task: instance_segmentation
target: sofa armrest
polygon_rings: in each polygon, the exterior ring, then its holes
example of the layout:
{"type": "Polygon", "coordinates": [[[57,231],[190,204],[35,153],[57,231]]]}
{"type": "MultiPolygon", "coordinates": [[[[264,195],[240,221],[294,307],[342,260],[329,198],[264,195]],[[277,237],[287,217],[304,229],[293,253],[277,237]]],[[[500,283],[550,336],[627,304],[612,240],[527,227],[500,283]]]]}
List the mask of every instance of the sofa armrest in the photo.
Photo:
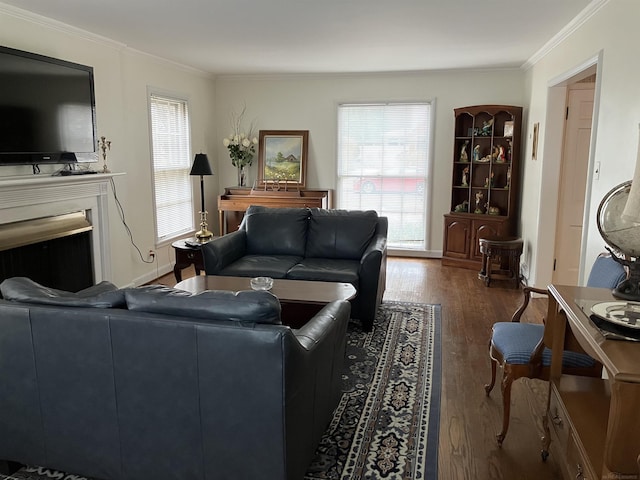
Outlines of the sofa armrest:
{"type": "MultiPolygon", "coordinates": [[[[386,263],[387,251],[387,237],[380,235],[376,235],[372,240],[365,251],[360,261],[359,274],[360,282],[360,286],[359,290],[368,290],[367,285],[372,286],[377,285],[381,270],[385,267],[381,264],[386,263]]],[[[378,290],[377,287],[373,289],[378,290]]]]}
{"type": "Polygon", "coordinates": [[[314,455],[318,444],[342,395],[342,377],[344,366],[346,346],[346,334],[351,308],[348,301],[335,301],[325,306],[301,328],[291,330],[293,337],[286,354],[288,359],[285,364],[286,389],[284,398],[286,438],[291,439],[287,446],[286,456],[291,459],[293,465],[287,475],[277,478],[303,478],[305,472],[314,455]]]}
{"type": "Polygon", "coordinates": [[[379,234],[374,236],[370,243],[367,247],[361,259],[360,264],[361,264],[360,269],[366,268],[369,263],[373,262],[377,263],[379,258],[381,258],[382,254],[386,253],[387,247],[387,237],[379,234]]]}
{"type": "Polygon", "coordinates": [[[305,324],[300,329],[294,330],[294,334],[304,349],[311,350],[323,340],[328,335],[336,334],[340,338],[345,338],[347,325],[350,317],[351,304],[347,301],[335,301],[328,304],[305,324]]]}
{"type": "Polygon", "coordinates": [[[379,217],[376,231],[373,237],[364,252],[361,259],[359,272],[361,279],[363,274],[367,274],[375,272],[379,272],[381,260],[386,263],[388,229],[388,221],[387,217],[379,217]]]}
{"type": "Polygon", "coordinates": [[[352,315],[353,318],[359,318],[363,323],[363,328],[367,331],[371,329],[378,308],[382,300],[386,285],[387,240],[386,235],[378,234],[371,241],[361,259],[358,274],[359,279],[358,290],[352,315]]]}
{"type": "Polygon", "coordinates": [[[207,275],[216,275],[223,269],[246,254],[246,231],[239,230],[214,239],[202,246],[203,259],[205,271],[207,275]]]}

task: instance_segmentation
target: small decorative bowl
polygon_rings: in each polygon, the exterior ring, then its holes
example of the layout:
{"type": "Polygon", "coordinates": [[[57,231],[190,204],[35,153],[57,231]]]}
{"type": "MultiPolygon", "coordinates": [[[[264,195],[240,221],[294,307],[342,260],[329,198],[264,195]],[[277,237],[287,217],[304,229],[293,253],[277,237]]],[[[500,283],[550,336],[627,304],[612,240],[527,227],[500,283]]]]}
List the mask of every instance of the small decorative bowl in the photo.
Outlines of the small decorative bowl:
{"type": "Polygon", "coordinates": [[[270,277],[255,277],[250,280],[250,285],[253,290],[271,290],[273,283],[273,279],[270,277]]]}

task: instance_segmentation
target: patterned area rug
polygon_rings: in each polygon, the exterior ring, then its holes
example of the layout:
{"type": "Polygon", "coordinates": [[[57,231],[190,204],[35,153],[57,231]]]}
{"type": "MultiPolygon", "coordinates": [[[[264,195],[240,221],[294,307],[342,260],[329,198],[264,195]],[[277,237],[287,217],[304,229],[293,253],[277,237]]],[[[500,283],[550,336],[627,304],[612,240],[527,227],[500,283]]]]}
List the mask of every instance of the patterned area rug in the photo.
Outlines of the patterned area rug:
{"type": "MultiPolygon", "coordinates": [[[[344,393],[332,420],[319,445],[316,456],[304,478],[308,480],[332,479],[339,480],[437,480],[437,465],[441,378],[440,306],[385,301],[379,311],[372,332],[366,333],[353,323],[349,326],[344,376],[344,393]]],[[[11,476],[0,475],[0,479],[35,480],[91,480],[84,477],[40,468],[25,467],[11,476]]]]}
{"type": "Polygon", "coordinates": [[[305,480],[327,479],[356,480],[366,479],[407,480],[437,479],[437,463],[441,378],[440,343],[440,305],[432,305],[384,302],[379,310],[372,332],[366,334],[352,324],[349,327],[344,377],[345,391],[331,423],[321,441],[316,457],[305,476],[305,480]]]}

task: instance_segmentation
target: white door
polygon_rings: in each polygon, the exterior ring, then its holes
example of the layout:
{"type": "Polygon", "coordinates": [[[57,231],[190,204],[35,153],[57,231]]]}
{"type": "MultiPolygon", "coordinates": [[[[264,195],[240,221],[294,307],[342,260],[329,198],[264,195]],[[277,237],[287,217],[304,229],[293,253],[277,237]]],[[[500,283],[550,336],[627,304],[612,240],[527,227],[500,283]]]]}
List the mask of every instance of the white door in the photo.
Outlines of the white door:
{"type": "Polygon", "coordinates": [[[565,124],[565,132],[561,170],[560,186],[556,232],[553,283],[568,285],[577,285],[579,277],[580,256],[584,209],[593,112],[594,83],[578,83],[568,86],[567,99],[568,112],[565,124]]]}

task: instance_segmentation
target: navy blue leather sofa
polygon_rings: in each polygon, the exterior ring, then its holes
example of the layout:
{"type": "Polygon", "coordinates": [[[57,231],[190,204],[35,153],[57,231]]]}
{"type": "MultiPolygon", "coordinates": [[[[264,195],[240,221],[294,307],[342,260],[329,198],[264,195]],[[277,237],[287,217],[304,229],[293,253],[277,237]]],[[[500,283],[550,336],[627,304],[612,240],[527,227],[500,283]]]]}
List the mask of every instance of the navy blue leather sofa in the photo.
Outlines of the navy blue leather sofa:
{"type": "Polygon", "coordinates": [[[195,295],[182,291],[158,286],[119,290],[106,282],[77,293],[62,292],[43,287],[24,278],[6,279],[0,286],[0,386],[0,460],[36,465],[106,480],[176,479],[301,480],[341,395],[341,378],[350,303],[332,302],[297,331],[280,324],[280,303],[271,293],[251,291],[236,292],[208,291],[195,295]]]}
{"type": "Polygon", "coordinates": [[[206,275],[240,276],[249,277],[266,276],[277,278],[351,283],[357,289],[357,296],[352,301],[351,317],[360,320],[365,330],[370,330],[385,290],[386,276],[388,219],[380,216],[374,211],[356,211],[310,208],[269,208],[261,206],[249,206],[238,231],[230,233],[209,242],[202,247],[206,275]]]}

